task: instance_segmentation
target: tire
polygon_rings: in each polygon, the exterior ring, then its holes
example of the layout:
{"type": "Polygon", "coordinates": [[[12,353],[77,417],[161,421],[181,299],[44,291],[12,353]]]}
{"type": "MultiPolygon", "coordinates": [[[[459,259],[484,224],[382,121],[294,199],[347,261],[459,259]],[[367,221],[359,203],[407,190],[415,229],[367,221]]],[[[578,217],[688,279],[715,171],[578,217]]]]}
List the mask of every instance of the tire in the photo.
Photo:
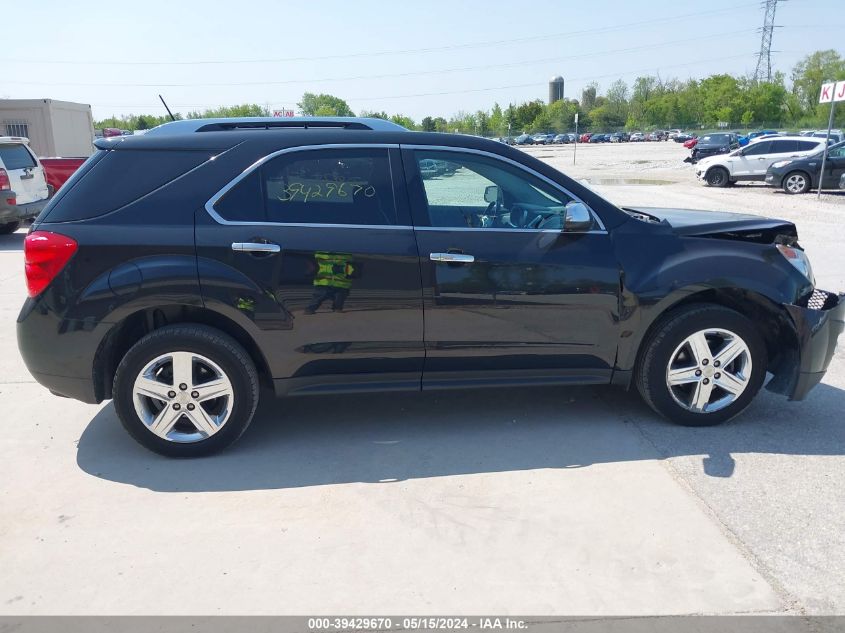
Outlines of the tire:
{"type": "Polygon", "coordinates": [[[21,222],[17,221],[13,222],[4,224],[0,224],[0,235],[7,235],[13,233],[19,229],[21,222]]]}
{"type": "Polygon", "coordinates": [[[657,322],[641,347],[635,375],[637,386],[643,398],[655,411],[676,424],[687,426],[709,426],[722,423],[741,413],[751,402],[763,384],[767,366],[766,345],[750,320],[734,310],[711,304],[698,304],[680,308],[670,313],[657,322]],[[722,354],[724,365],[718,360],[722,351],[728,352],[728,344],[735,344],[734,350],[746,347],[731,361],[729,353],[722,354]],[[700,347],[697,355],[689,339],[700,342],[703,332],[706,348],[700,347]],[[695,404],[695,395],[702,395],[699,408],[695,404]],[[677,385],[670,386],[670,372],[677,385]],[[739,393],[732,393],[723,389],[724,385],[739,393]]]}
{"type": "Polygon", "coordinates": [[[198,324],[177,324],[163,327],[144,336],[127,352],[116,371],[113,388],[115,409],[124,427],[135,440],[150,450],[169,457],[183,458],[204,456],[220,451],[238,439],[252,421],[259,399],[259,384],[255,365],[245,350],[232,338],[216,329],[198,324]],[[138,392],[135,381],[156,394],[154,398],[138,392]],[[174,373],[183,377],[184,382],[171,379],[174,373]],[[180,359],[181,372],[176,369],[176,359],[180,359]],[[190,376],[191,384],[189,388],[185,376],[190,376]],[[158,432],[152,430],[159,423],[158,432]]]}
{"type": "Polygon", "coordinates": [[[730,182],[730,177],[728,172],[725,168],[719,167],[713,167],[706,173],[705,178],[708,185],[714,187],[727,187],[730,182]]]}
{"type": "Polygon", "coordinates": [[[810,188],[811,184],[810,177],[804,172],[798,171],[794,171],[787,174],[782,181],[782,187],[785,193],[792,195],[806,193],[810,188]]]}

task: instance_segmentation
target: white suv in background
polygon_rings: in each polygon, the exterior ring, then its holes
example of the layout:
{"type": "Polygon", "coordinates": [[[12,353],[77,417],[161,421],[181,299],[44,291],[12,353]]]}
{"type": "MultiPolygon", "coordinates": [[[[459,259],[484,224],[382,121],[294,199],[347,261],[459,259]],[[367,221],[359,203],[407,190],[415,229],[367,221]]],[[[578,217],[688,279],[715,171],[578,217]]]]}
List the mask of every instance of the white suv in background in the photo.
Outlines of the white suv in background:
{"type": "Polygon", "coordinates": [[[717,155],[702,159],[696,163],[696,177],[712,187],[724,187],[739,181],[763,181],[769,167],[775,162],[789,158],[796,158],[811,154],[821,149],[826,139],[802,136],[772,136],[753,140],[747,145],[728,154],[717,155]]]}
{"type": "Polygon", "coordinates": [[[17,230],[22,221],[34,218],[46,204],[49,194],[44,170],[38,159],[29,147],[29,139],[22,137],[0,136],[0,234],[9,234],[17,230]]]}

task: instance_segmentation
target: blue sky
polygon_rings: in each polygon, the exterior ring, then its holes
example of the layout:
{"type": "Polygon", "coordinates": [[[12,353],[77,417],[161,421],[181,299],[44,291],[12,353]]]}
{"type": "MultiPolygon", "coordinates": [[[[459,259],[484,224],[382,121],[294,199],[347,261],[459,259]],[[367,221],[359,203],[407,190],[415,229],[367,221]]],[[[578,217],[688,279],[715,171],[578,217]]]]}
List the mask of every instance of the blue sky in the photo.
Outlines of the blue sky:
{"type": "MultiPolygon", "coordinates": [[[[760,2],[752,0],[711,0],[707,3],[663,0],[524,1],[408,2],[342,1],[241,3],[206,1],[82,2],[42,0],[25,5],[30,37],[13,47],[8,37],[0,55],[0,97],[64,99],[92,104],[95,118],[132,113],[164,113],[156,95],[161,92],[174,110],[185,111],[252,101],[273,108],[294,107],[304,91],[327,92],[345,98],[356,112],[363,109],[402,113],[418,120],[427,114],[444,115],[547,96],[547,80],[558,73],[566,79],[566,97],[578,98],[584,85],[594,79],[604,88],[619,77],[629,82],[639,74],[658,74],[664,78],[699,77],[718,72],[749,73],[754,71],[763,16],[760,2]]],[[[842,42],[845,19],[841,0],[792,0],[777,5],[774,68],[788,73],[796,61],[813,50],[832,48],[845,52],[842,42]]]]}

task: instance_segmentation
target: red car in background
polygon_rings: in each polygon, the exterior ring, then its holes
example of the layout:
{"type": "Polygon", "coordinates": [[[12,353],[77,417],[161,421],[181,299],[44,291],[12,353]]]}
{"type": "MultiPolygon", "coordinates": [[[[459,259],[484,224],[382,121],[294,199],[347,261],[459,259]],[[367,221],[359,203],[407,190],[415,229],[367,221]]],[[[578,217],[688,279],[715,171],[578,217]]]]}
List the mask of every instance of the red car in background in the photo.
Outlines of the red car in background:
{"type": "Polygon", "coordinates": [[[594,134],[589,132],[580,135],[579,140],[580,143],[588,143],[593,135],[594,134]]]}
{"type": "Polygon", "coordinates": [[[45,172],[48,187],[51,197],[61,186],[85,161],[86,157],[49,157],[45,158],[39,158],[45,172]]]}
{"type": "Polygon", "coordinates": [[[691,149],[697,144],[698,140],[697,138],[692,138],[683,143],[683,146],[688,149],[691,149]]]}

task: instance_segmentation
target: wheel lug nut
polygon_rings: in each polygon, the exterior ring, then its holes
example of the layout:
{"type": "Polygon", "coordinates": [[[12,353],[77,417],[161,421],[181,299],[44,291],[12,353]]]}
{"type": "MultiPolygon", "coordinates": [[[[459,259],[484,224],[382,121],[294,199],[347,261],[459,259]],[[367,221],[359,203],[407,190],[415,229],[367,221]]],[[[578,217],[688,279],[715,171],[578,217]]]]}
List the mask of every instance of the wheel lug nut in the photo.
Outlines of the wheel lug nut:
{"type": "Polygon", "coordinates": [[[703,381],[703,384],[707,385],[710,382],[709,379],[705,378],[703,381]]]}
{"type": "Polygon", "coordinates": [[[714,376],[715,379],[720,379],[721,375],[721,374],[717,372],[714,376]]]}
{"type": "Polygon", "coordinates": [[[716,360],[718,361],[714,361],[714,366],[716,367],[720,367],[720,361],[716,360]]]}
{"type": "Polygon", "coordinates": [[[173,409],[178,411],[179,410],[181,409],[181,405],[178,403],[174,403],[173,405],[173,409]]]}
{"type": "Polygon", "coordinates": [[[709,361],[708,359],[704,359],[702,362],[702,365],[708,365],[709,361]]]}
{"type": "Polygon", "coordinates": [[[698,377],[702,375],[702,371],[700,370],[696,370],[695,375],[698,377]]]}
{"type": "Polygon", "coordinates": [[[196,399],[199,397],[199,393],[196,391],[192,391],[191,393],[191,397],[195,399],[196,399]]]}
{"type": "Polygon", "coordinates": [[[189,411],[193,411],[195,409],[195,405],[193,403],[189,403],[188,405],[187,403],[187,408],[189,411]]]}
{"type": "Polygon", "coordinates": [[[179,386],[179,389],[183,391],[187,390],[187,386],[185,383],[181,383],[179,386]]]}
{"type": "Polygon", "coordinates": [[[175,391],[169,391],[168,393],[168,397],[171,398],[175,398],[177,394],[176,393],[175,391]]]}

